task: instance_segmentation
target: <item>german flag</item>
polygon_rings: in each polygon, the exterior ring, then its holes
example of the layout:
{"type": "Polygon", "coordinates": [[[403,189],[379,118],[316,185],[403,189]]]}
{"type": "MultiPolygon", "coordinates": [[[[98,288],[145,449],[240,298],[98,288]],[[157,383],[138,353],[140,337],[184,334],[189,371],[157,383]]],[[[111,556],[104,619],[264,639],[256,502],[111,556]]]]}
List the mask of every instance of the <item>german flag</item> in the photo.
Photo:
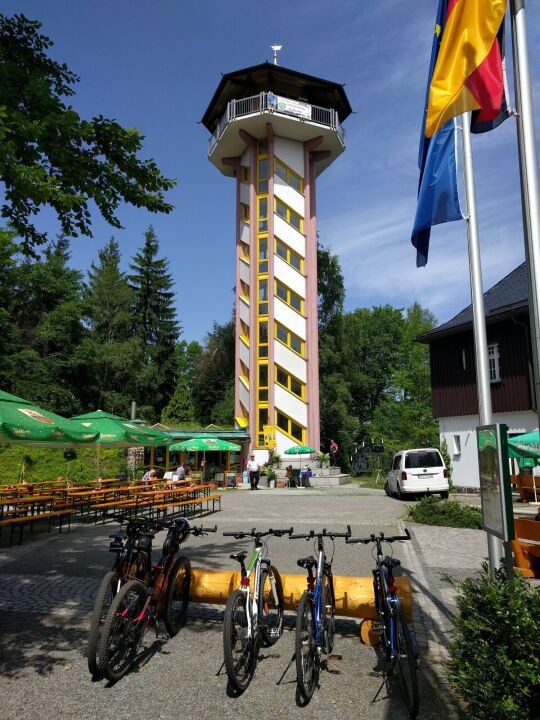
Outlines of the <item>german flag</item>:
{"type": "Polygon", "coordinates": [[[429,90],[429,96],[425,128],[425,137],[431,137],[451,119],[465,112],[476,111],[472,122],[478,124],[477,132],[491,129],[498,124],[497,120],[505,106],[504,78],[502,58],[502,27],[506,9],[506,0],[448,0],[445,27],[429,90]]]}

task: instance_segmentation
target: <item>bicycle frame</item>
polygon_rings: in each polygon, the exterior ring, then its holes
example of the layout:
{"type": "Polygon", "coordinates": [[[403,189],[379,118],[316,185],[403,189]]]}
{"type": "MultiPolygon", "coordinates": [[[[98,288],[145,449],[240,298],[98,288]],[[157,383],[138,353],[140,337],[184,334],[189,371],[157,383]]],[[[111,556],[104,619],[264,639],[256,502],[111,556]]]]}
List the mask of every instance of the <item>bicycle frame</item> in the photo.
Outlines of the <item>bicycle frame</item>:
{"type": "MultiPolygon", "coordinates": [[[[259,614],[259,601],[262,554],[263,550],[261,546],[256,545],[246,568],[242,572],[242,576],[239,589],[246,595],[246,607],[250,608],[247,614],[248,632],[248,637],[252,637],[258,626],[259,614]],[[250,575],[254,571],[253,591],[251,591],[250,575]]],[[[272,593],[276,604],[278,604],[278,598],[274,578],[271,574],[270,578],[272,593]]]]}
{"type": "MultiPolygon", "coordinates": [[[[326,563],[326,556],[323,547],[318,547],[318,559],[317,572],[315,580],[315,587],[309,590],[314,602],[315,624],[315,635],[317,646],[321,647],[321,622],[327,609],[322,607],[323,599],[323,595],[322,590],[324,578],[324,570],[326,563]]],[[[319,538],[319,545],[322,545],[322,541],[319,538]]]]}
{"type": "Polygon", "coordinates": [[[395,590],[390,589],[389,583],[393,581],[393,576],[390,576],[388,568],[383,564],[383,553],[378,551],[376,560],[377,568],[374,572],[374,590],[377,614],[383,619],[385,641],[390,652],[391,659],[395,659],[396,653],[395,624],[395,615],[398,608],[401,604],[401,600],[397,595],[395,590]],[[385,610],[387,610],[388,616],[386,619],[385,610]],[[386,621],[388,621],[388,628],[386,628],[386,621]]]}

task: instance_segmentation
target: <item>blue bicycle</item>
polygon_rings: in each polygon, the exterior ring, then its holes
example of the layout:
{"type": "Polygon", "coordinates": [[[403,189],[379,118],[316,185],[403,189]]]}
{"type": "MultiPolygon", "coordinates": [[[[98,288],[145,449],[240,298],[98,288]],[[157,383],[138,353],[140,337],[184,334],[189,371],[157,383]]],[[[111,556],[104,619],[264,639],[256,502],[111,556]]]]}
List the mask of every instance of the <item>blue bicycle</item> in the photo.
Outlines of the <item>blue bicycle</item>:
{"type": "Polygon", "coordinates": [[[334,643],[335,615],[335,600],[332,570],[331,566],[333,557],[328,562],[325,551],[323,539],[328,538],[333,542],[336,537],[349,538],[350,530],[345,533],[330,532],[324,529],[319,534],[312,530],[305,534],[290,535],[290,539],[316,540],[317,558],[311,556],[299,559],[296,563],[307,570],[307,588],[302,595],[297,609],[295,653],[298,692],[303,703],[307,704],[311,698],[319,680],[322,653],[327,656],[332,652],[334,643]]]}
{"type": "Polygon", "coordinates": [[[348,544],[358,543],[367,544],[373,543],[376,566],[373,571],[375,607],[379,619],[373,626],[373,631],[381,635],[389,669],[375,699],[386,681],[386,677],[391,676],[396,666],[406,706],[411,719],[417,718],[419,707],[417,672],[419,664],[415,643],[408,627],[402,602],[397,593],[394,577],[394,568],[400,565],[400,561],[392,557],[392,554],[384,556],[382,545],[388,542],[390,549],[393,542],[412,539],[407,528],[404,536],[385,536],[382,531],[378,536],[371,534],[369,538],[345,539],[348,544]]]}

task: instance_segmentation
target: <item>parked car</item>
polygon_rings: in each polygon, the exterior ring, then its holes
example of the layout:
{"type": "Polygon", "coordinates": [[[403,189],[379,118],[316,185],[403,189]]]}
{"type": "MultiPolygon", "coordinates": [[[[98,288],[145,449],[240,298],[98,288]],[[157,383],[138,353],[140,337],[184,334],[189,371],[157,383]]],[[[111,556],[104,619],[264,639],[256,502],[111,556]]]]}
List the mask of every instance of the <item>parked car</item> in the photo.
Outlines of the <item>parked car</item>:
{"type": "Polygon", "coordinates": [[[448,474],[444,461],[438,449],[431,448],[400,450],[394,454],[391,467],[387,477],[385,488],[388,495],[396,495],[401,500],[406,494],[429,493],[439,494],[443,498],[448,498],[449,487],[448,474]]]}

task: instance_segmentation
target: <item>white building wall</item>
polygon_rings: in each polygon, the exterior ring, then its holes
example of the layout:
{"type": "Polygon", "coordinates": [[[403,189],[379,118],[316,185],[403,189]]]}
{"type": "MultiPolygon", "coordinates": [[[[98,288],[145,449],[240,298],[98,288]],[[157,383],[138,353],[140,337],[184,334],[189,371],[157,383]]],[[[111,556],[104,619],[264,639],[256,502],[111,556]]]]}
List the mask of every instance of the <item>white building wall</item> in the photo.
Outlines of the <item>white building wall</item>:
{"type": "Polygon", "coordinates": [[[274,272],[275,278],[281,281],[302,298],[305,299],[306,295],[306,282],[305,277],[289,265],[278,255],[274,255],[274,272]]]}
{"type": "Polygon", "coordinates": [[[250,242],[250,228],[249,224],[244,221],[241,221],[240,236],[241,241],[247,245],[249,246],[250,242]]]}
{"type": "MultiPolygon", "coordinates": [[[[440,441],[446,440],[452,465],[452,483],[459,488],[479,488],[479,472],[476,439],[476,428],[480,422],[478,416],[456,416],[439,418],[440,441]]],[[[534,430],[538,427],[538,417],[533,411],[525,411],[521,412],[493,413],[493,423],[507,423],[509,434],[520,434],[534,430]]]]}
{"type": "Polygon", "coordinates": [[[274,312],[275,320],[302,339],[306,340],[306,320],[298,313],[292,309],[278,298],[274,297],[274,312]]]}
{"type": "Polygon", "coordinates": [[[249,320],[250,322],[249,313],[249,307],[246,302],[242,299],[240,299],[239,306],[239,318],[249,326],[249,320]]]}
{"type": "Polygon", "coordinates": [[[280,410],[289,416],[289,417],[305,427],[307,426],[307,404],[274,382],[275,404],[276,410],[280,410]]]}
{"type": "Polygon", "coordinates": [[[245,183],[241,183],[240,186],[240,202],[249,205],[250,192],[250,188],[249,184],[245,183]]]}
{"type": "Polygon", "coordinates": [[[302,178],[304,174],[304,152],[303,143],[279,136],[274,137],[274,156],[287,165],[302,178]]]}
{"type": "MultiPolygon", "coordinates": [[[[239,353],[241,361],[245,364],[248,369],[250,365],[249,358],[249,349],[244,342],[240,339],[239,346],[239,353]]],[[[248,407],[250,406],[245,406],[248,407]]]]}
{"type": "Polygon", "coordinates": [[[240,279],[248,285],[250,284],[250,267],[248,263],[244,260],[240,258],[239,265],[239,273],[240,279]]]}
{"type": "Polygon", "coordinates": [[[250,150],[249,148],[244,151],[244,152],[241,157],[241,165],[249,167],[251,162],[250,155],[250,150]]]}
{"type": "Polygon", "coordinates": [[[274,193],[277,198],[281,200],[291,208],[303,218],[304,216],[304,196],[302,195],[284,181],[281,177],[274,173],[274,193]]]}
{"type": "Polygon", "coordinates": [[[274,213],[274,235],[280,239],[302,257],[305,258],[305,238],[303,234],[298,231],[282,219],[281,217],[274,213]]]}
{"type": "Polygon", "coordinates": [[[246,409],[250,408],[249,401],[249,391],[246,387],[243,381],[238,377],[239,391],[239,399],[246,409]]]}
{"type": "Polygon", "coordinates": [[[307,383],[307,364],[305,360],[285,346],[279,340],[274,340],[274,358],[275,364],[279,365],[288,371],[302,382],[307,383]]]}

